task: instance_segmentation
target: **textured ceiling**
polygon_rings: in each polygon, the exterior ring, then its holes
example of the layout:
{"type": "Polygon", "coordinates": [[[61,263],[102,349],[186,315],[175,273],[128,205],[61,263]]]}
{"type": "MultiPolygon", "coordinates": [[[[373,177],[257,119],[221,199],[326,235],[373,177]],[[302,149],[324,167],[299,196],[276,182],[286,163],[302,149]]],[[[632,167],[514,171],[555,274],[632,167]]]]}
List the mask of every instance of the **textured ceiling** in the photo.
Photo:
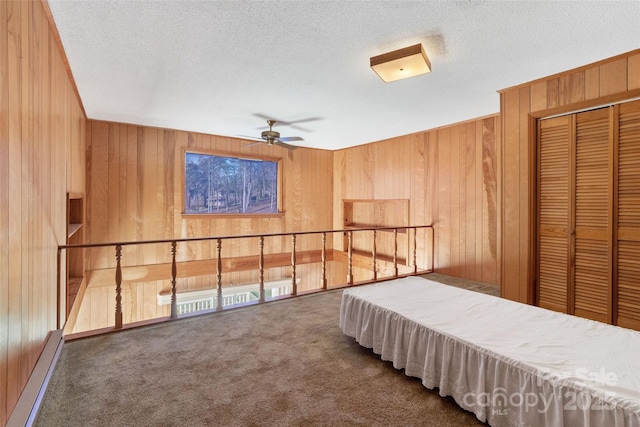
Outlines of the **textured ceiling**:
{"type": "Polygon", "coordinates": [[[228,136],[257,135],[266,128],[266,117],[290,123],[274,127],[284,136],[300,136],[305,139],[297,145],[334,150],[436,127],[499,112],[498,90],[640,48],[640,1],[310,1],[158,1],[88,1],[48,0],[88,118],[187,130],[228,136]],[[422,42],[433,66],[433,73],[385,84],[369,67],[369,57],[422,42]]]}

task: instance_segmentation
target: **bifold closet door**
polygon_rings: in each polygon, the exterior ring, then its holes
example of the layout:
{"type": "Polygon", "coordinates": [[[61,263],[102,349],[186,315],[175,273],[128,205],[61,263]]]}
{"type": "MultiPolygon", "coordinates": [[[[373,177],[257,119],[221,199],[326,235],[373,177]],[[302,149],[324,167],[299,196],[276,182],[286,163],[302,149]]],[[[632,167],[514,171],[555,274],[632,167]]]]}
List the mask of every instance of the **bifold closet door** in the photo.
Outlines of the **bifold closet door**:
{"type": "Polygon", "coordinates": [[[568,305],[568,283],[570,279],[570,262],[571,204],[572,172],[570,165],[573,122],[573,116],[565,116],[538,121],[538,196],[537,287],[537,304],[541,307],[567,313],[568,305]]]}
{"type": "Polygon", "coordinates": [[[538,132],[538,191],[537,302],[539,306],[605,322],[612,322],[612,221],[612,167],[613,151],[611,125],[612,107],[549,119],[540,120],[538,132]]]}
{"type": "Polygon", "coordinates": [[[636,101],[619,105],[618,142],[618,152],[617,219],[617,245],[616,250],[617,264],[616,315],[615,324],[640,330],[640,101],[636,101]]]}
{"type": "Polygon", "coordinates": [[[573,281],[569,280],[569,312],[578,316],[609,323],[613,322],[612,315],[612,274],[613,230],[612,226],[613,208],[613,158],[614,154],[613,133],[610,125],[612,121],[614,109],[611,107],[575,114],[575,164],[574,227],[575,233],[570,242],[573,259],[573,281]]]}
{"type": "Polygon", "coordinates": [[[536,278],[537,302],[539,306],[588,318],[640,330],[640,100],[604,108],[551,119],[543,119],[538,122],[538,199],[537,274],[536,278]]]}

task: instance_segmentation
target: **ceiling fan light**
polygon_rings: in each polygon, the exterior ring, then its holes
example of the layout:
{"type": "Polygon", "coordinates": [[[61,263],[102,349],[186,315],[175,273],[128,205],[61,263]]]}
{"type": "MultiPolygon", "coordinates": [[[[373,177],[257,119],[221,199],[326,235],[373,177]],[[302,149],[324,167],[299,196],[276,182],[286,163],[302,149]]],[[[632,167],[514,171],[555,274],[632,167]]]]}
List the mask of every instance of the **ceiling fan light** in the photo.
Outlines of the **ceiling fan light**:
{"type": "Polygon", "coordinates": [[[383,81],[388,82],[394,81],[427,73],[431,72],[431,64],[423,48],[422,43],[411,46],[394,51],[386,53],[370,58],[370,66],[378,75],[383,81]]]}

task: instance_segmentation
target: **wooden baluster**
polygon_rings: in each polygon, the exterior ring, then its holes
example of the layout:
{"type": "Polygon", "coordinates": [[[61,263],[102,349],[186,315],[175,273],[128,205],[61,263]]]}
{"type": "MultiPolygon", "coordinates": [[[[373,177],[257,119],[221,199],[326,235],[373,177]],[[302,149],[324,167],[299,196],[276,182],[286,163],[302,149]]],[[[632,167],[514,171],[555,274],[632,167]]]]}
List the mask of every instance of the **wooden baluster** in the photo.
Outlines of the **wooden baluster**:
{"type": "MultiPolygon", "coordinates": [[[[57,292],[56,296],[57,300],[56,329],[60,329],[61,321],[61,248],[58,248],[57,253],[57,275],[56,286],[57,292]]],[[[67,320],[67,315],[66,315],[69,311],[69,306],[68,308],[65,303],[65,321],[67,320]]],[[[66,281],[65,280],[65,288],[66,291],[66,281]]],[[[65,291],[65,296],[68,293],[65,291]]]]}
{"type": "Polygon", "coordinates": [[[321,255],[322,263],[322,289],[325,290],[327,289],[326,267],[326,232],[322,232],[322,251],[321,255]]]}
{"type": "Polygon", "coordinates": [[[265,302],[264,275],[264,236],[260,236],[259,241],[260,252],[259,259],[259,302],[265,302]]]}
{"type": "Polygon", "coordinates": [[[296,267],[296,254],[295,250],[296,246],[296,236],[294,233],[292,236],[292,250],[291,254],[292,274],[292,291],[291,295],[295,296],[297,293],[296,267]]]}
{"type": "Polygon", "coordinates": [[[123,319],[121,297],[122,274],[121,265],[121,256],[122,246],[117,244],[115,249],[116,257],[116,269],[115,276],[116,286],[115,309],[115,329],[121,329],[123,325],[123,319]]]}
{"type": "Polygon", "coordinates": [[[176,283],[177,272],[176,255],[177,244],[174,240],[171,244],[172,265],[171,272],[171,305],[170,318],[177,318],[177,306],[176,283]]]}
{"type": "Polygon", "coordinates": [[[397,277],[398,275],[398,267],[397,262],[398,256],[397,258],[398,247],[397,238],[398,230],[396,227],[394,230],[394,254],[393,258],[394,276],[397,277]]]}
{"type": "Polygon", "coordinates": [[[431,226],[431,246],[431,266],[430,270],[433,272],[435,267],[435,257],[434,253],[435,251],[435,232],[433,226],[431,226]]]}
{"type": "Polygon", "coordinates": [[[350,229],[347,233],[348,241],[348,259],[347,268],[348,266],[347,273],[347,284],[353,284],[352,260],[352,232],[350,229]]]}
{"type": "Polygon", "coordinates": [[[373,232],[373,236],[372,255],[372,259],[373,277],[373,281],[377,280],[377,275],[376,254],[376,231],[374,228],[373,232]]]}
{"type": "Polygon", "coordinates": [[[217,241],[217,301],[216,310],[223,310],[222,284],[222,260],[221,255],[222,243],[222,239],[218,238],[217,241]]]}
{"type": "Polygon", "coordinates": [[[414,228],[413,239],[413,258],[414,274],[417,273],[417,228],[414,228]]]}

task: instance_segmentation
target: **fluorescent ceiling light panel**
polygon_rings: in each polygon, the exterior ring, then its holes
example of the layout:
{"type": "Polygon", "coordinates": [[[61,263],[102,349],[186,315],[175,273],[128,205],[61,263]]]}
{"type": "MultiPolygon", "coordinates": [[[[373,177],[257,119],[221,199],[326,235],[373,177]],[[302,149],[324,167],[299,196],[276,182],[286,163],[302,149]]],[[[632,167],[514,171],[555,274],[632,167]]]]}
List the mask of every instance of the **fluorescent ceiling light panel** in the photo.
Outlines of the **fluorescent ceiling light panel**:
{"type": "Polygon", "coordinates": [[[411,46],[394,51],[386,53],[370,58],[370,66],[385,82],[389,82],[431,72],[431,64],[421,44],[411,46]]]}

